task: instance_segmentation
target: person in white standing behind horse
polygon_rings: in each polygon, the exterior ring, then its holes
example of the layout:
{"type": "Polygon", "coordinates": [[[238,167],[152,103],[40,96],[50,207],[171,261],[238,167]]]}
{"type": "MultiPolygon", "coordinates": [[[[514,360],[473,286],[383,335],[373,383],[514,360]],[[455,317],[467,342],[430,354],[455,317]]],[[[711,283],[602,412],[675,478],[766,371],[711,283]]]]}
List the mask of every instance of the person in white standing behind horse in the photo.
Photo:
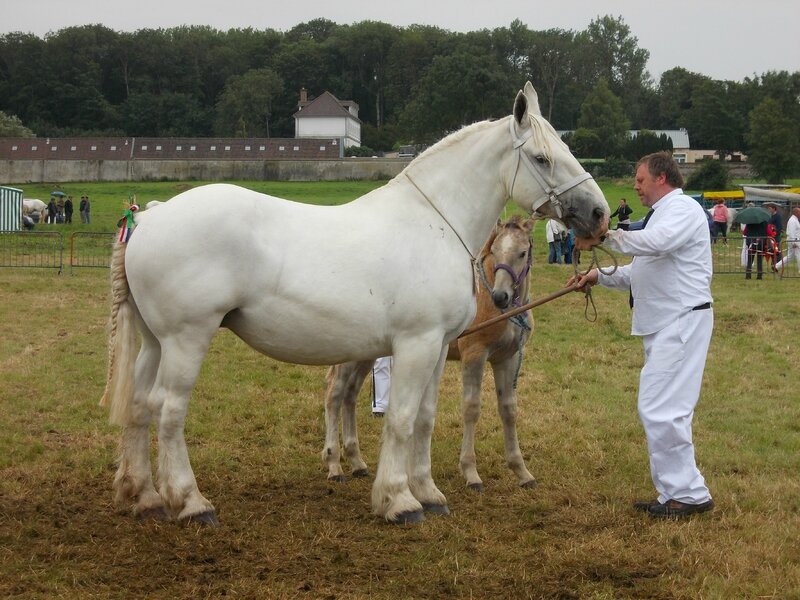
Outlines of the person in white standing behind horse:
{"type": "Polygon", "coordinates": [[[632,262],[607,275],[595,269],[571,279],[570,284],[577,282],[583,288],[598,283],[605,287],[629,291],[633,310],[632,335],[642,336],[645,353],[638,396],[638,410],[647,438],[651,476],[659,496],[654,501],[636,501],[633,508],[658,518],[679,518],[710,510],[715,506],[703,477],[697,467],[692,439],[692,419],[699,397],[707,354],[713,328],[712,298],[711,294],[712,262],[708,224],[704,209],[682,191],[683,179],[673,158],[666,151],[645,156],[637,164],[635,189],[645,207],[650,208],[641,231],[609,230],[605,242],[611,249],[634,257],[632,262]]]}
{"type": "Polygon", "coordinates": [[[373,390],[372,413],[373,417],[383,417],[388,408],[391,379],[391,372],[392,356],[380,357],[374,362],[372,370],[373,378],[373,390]]]}
{"type": "Polygon", "coordinates": [[[792,214],[788,220],[786,228],[786,238],[788,249],[787,254],[775,265],[778,271],[790,264],[793,258],[795,259],[799,273],[800,271],[800,207],[796,207],[792,209],[792,214]]]}

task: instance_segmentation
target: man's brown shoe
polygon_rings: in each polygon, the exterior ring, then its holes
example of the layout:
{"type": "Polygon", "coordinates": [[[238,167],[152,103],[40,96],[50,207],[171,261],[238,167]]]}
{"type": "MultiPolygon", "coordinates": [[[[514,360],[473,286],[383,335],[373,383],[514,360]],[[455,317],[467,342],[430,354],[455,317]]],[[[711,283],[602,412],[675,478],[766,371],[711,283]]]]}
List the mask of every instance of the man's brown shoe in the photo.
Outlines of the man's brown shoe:
{"type": "Polygon", "coordinates": [[[699,504],[688,504],[673,499],[661,504],[657,503],[649,507],[647,511],[650,516],[656,518],[667,518],[674,519],[683,518],[691,515],[711,511],[714,507],[714,502],[712,498],[707,501],[699,504]]]}
{"type": "Polygon", "coordinates": [[[650,507],[659,504],[658,500],[656,498],[655,500],[645,501],[637,501],[633,503],[634,510],[644,512],[648,512],[650,507]]]}

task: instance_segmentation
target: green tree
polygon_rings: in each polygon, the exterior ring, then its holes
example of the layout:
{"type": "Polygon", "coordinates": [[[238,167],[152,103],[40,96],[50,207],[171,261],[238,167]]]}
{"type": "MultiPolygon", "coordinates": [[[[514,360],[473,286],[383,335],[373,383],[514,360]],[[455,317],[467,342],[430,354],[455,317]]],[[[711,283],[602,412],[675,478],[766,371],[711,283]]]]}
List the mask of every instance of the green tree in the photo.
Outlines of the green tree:
{"type": "Polygon", "coordinates": [[[748,160],[758,175],[772,184],[783,183],[786,178],[795,174],[800,170],[800,128],[797,121],[786,114],[780,102],[772,98],[766,98],[749,114],[749,131],[747,135],[750,151],[748,160]]]}
{"type": "Polygon", "coordinates": [[[728,94],[728,86],[725,82],[713,81],[703,81],[694,91],[691,98],[691,108],[685,111],[678,123],[688,130],[692,140],[693,147],[702,148],[714,148],[718,153],[721,161],[727,154],[742,147],[745,124],[744,116],[737,111],[728,94]]]}
{"type": "Polygon", "coordinates": [[[730,189],[730,174],[723,162],[714,160],[706,161],[695,171],[690,175],[686,182],[686,190],[711,191],[720,191],[730,189]]]}
{"type": "Polygon", "coordinates": [[[254,69],[240,76],[230,77],[216,106],[216,132],[221,135],[239,135],[246,137],[270,136],[270,128],[269,124],[272,112],[272,100],[283,91],[284,82],[272,69],[254,69]]]}
{"type": "Polygon", "coordinates": [[[578,122],[579,128],[588,129],[596,134],[601,143],[599,150],[603,157],[617,155],[621,152],[628,135],[629,122],[625,116],[621,101],[609,88],[605,80],[601,79],[586,98],[581,108],[581,114],[578,122]]]}
{"type": "Polygon", "coordinates": [[[690,109],[692,105],[691,99],[695,89],[702,83],[710,80],[709,78],[679,67],[676,67],[662,73],[659,84],[659,116],[655,125],[663,129],[677,129],[679,121],[684,113],[690,109]]]}
{"type": "Polygon", "coordinates": [[[529,69],[529,76],[539,95],[542,112],[552,124],[557,122],[553,120],[557,95],[561,90],[563,84],[570,79],[572,71],[572,58],[574,50],[574,32],[557,29],[551,29],[540,32],[533,32],[528,50],[527,64],[529,69]]]}
{"type": "Polygon", "coordinates": [[[648,154],[661,151],[673,151],[673,146],[672,141],[666,134],[656,135],[653,131],[645,130],[640,130],[637,135],[631,137],[625,142],[623,156],[628,160],[637,161],[642,157],[648,154]]]}
{"type": "Polygon", "coordinates": [[[0,137],[35,137],[35,134],[31,130],[24,126],[21,120],[14,115],[9,115],[2,111],[0,111],[0,137]]]}

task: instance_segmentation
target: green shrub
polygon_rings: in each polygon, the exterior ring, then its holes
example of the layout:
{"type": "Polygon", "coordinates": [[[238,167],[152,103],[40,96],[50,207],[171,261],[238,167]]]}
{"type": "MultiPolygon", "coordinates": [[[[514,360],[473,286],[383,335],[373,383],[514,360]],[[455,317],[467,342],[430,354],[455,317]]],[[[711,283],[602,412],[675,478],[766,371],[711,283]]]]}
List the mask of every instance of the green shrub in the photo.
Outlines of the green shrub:
{"type": "Polygon", "coordinates": [[[686,189],[695,190],[720,191],[730,189],[730,176],[728,170],[721,161],[715,160],[710,160],[705,162],[702,166],[691,174],[686,182],[686,189]]]}

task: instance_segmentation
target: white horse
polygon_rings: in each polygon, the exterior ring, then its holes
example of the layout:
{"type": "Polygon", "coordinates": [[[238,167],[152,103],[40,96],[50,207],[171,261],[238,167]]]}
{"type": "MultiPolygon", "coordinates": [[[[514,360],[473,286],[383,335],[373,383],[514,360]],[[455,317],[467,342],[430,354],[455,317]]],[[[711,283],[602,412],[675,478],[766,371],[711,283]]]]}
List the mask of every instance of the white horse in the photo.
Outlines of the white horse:
{"type": "MultiPolygon", "coordinates": [[[[516,386],[523,350],[533,328],[533,316],[526,312],[450,342],[447,360],[461,360],[463,433],[459,465],[469,488],[478,491],[485,489],[477,470],[475,447],[475,432],[481,409],[481,384],[486,363],[491,363],[494,376],[498,413],[503,427],[506,461],[510,469],[516,474],[520,487],[529,488],[536,486],[536,480],[526,467],[519,445],[516,424],[517,409],[516,386]]],[[[477,265],[481,282],[476,291],[477,312],[473,326],[500,315],[502,310],[527,303],[532,250],[530,236],[534,221],[521,219],[516,216],[497,225],[483,249],[477,265]]],[[[340,413],[344,451],[354,477],[368,476],[368,468],[361,455],[356,426],[356,402],[359,391],[372,368],[373,360],[347,362],[331,367],[326,378],[325,408],[326,422],[326,443],[321,455],[328,470],[328,479],[343,482],[346,478],[341,468],[338,428],[340,413]]]]}
{"type": "Polygon", "coordinates": [[[23,216],[29,216],[33,214],[37,214],[40,216],[38,222],[44,224],[47,210],[47,204],[38,199],[23,199],[23,206],[22,210],[23,216]]]}
{"type": "Polygon", "coordinates": [[[136,516],[218,523],[213,505],[200,493],[190,463],[183,432],[189,397],[212,338],[220,326],[228,328],[257,350],[281,361],[324,365],[393,354],[393,382],[372,498],[373,512],[391,522],[414,522],[424,519],[423,511],[448,513],[446,499],[431,479],[430,446],[439,383],[449,344],[472,321],[475,312],[473,263],[508,198],[543,217],[561,218],[589,244],[599,243],[608,226],[609,208],[601,192],[541,114],[535,92],[529,82],[516,96],[511,117],[466,127],[431,147],[386,185],[347,204],[331,207],[306,205],[223,184],[201,186],[181,194],[154,210],[136,213],[137,226],[128,245],[117,243],[112,259],[112,302],[109,344],[109,375],[102,403],[111,400],[111,421],[122,426],[121,456],[114,483],[116,502],[131,502],[136,516]],[[154,420],[158,431],[158,491],[153,484],[149,456],[149,426],[154,420]],[[134,365],[137,329],[141,332],[142,344],[134,365]],[[236,215],[255,215],[245,226],[236,215]]]}

